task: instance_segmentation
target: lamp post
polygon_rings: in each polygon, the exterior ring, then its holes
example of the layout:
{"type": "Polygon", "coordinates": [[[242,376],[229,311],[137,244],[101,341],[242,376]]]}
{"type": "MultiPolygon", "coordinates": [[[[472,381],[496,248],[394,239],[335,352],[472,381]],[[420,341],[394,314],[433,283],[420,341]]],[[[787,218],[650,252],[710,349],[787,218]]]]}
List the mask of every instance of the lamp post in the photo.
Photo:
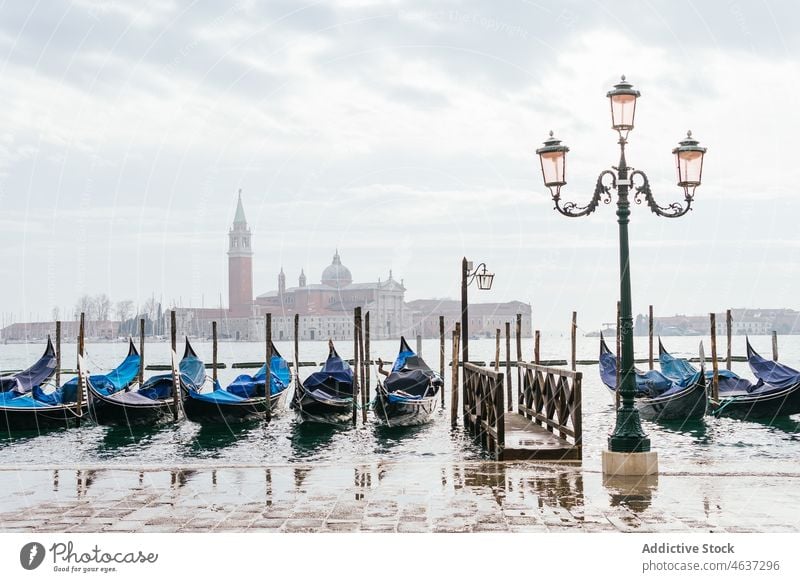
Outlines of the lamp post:
{"type": "Polygon", "coordinates": [[[586,206],[580,207],[576,203],[561,201],[561,188],[566,184],[565,165],[567,149],[552,133],[541,148],[537,149],[545,186],[549,189],[557,211],[568,217],[579,217],[588,215],[595,211],[602,200],[606,205],[612,201],[611,189],[617,192],[617,213],[619,228],[619,242],[621,314],[620,318],[621,346],[620,387],[621,405],[617,410],[615,429],[608,439],[608,450],[615,453],[631,453],[650,451],[650,442],[642,428],[638,411],[634,405],[635,392],[634,357],[628,227],[630,212],[629,190],[634,189],[633,199],[638,204],[645,202],[651,211],[660,216],[674,218],[682,216],[690,210],[696,187],[700,186],[705,148],[701,147],[690,131],[673,151],[677,170],[677,183],[684,191],[684,201],[672,203],[663,208],[654,200],[646,173],[627,166],[624,152],[629,132],[633,129],[636,103],[640,93],[623,77],[607,95],[610,101],[613,128],[619,134],[620,158],[618,166],[602,171],[598,176],[593,197],[586,206]]]}
{"type": "Polygon", "coordinates": [[[482,263],[473,269],[473,264],[464,257],[462,260],[461,314],[462,348],[462,362],[465,363],[469,361],[468,356],[468,340],[469,336],[468,323],[468,288],[476,279],[479,290],[490,290],[493,282],[494,274],[487,270],[485,263],[482,263]]]}

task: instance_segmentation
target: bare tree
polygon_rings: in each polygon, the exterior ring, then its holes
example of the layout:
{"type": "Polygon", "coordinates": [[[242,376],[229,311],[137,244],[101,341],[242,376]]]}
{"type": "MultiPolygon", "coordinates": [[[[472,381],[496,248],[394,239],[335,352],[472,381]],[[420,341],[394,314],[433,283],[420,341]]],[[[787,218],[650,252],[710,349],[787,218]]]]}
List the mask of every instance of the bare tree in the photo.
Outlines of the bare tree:
{"type": "Polygon", "coordinates": [[[83,295],[77,300],[75,308],[75,319],[77,320],[80,316],[81,313],[85,313],[90,318],[93,311],[93,302],[92,298],[88,295],[83,295]]]}
{"type": "Polygon", "coordinates": [[[145,303],[143,307],[143,311],[147,318],[153,321],[157,318],[158,314],[159,304],[154,297],[150,297],[145,303]]]}
{"type": "Polygon", "coordinates": [[[58,321],[59,319],[60,314],[60,310],[58,306],[53,307],[53,308],[51,312],[52,321],[58,321]]]}
{"type": "Polygon", "coordinates": [[[93,301],[94,307],[94,314],[96,321],[108,321],[111,308],[111,301],[105,293],[101,293],[95,297],[93,301]]]}
{"type": "Polygon", "coordinates": [[[132,300],[123,300],[116,303],[115,310],[115,314],[117,319],[121,322],[127,321],[132,315],[134,303],[132,300]]]}

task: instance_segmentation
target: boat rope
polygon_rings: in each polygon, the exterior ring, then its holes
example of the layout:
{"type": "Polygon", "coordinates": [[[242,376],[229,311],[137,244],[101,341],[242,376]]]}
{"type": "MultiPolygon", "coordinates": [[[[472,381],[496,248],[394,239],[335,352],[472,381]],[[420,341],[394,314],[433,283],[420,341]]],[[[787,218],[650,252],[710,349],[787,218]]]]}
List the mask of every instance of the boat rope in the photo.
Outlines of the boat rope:
{"type": "Polygon", "coordinates": [[[716,417],[719,417],[723,410],[737,399],[737,398],[738,397],[734,396],[730,398],[724,403],[724,404],[716,409],[717,410],[712,411],[712,415],[716,417]]]}

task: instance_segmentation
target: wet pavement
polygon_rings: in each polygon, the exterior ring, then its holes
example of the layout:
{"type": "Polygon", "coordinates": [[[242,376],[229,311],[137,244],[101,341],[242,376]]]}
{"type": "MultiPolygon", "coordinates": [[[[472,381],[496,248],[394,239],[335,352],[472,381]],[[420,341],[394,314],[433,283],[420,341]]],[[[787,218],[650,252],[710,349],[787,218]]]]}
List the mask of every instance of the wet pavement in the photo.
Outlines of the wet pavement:
{"type": "Polygon", "coordinates": [[[197,532],[224,531],[311,532],[547,532],[555,531],[724,532],[796,532],[800,527],[800,472],[724,473],[697,466],[690,472],[666,472],[656,477],[604,479],[602,473],[574,464],[502,463],[479,461],[460,463],[441,462],[350,464],[311,464],[262,467],[189,467],[169,470],[160,468],[30,469],[0,468],[0,530],[8,532],[197,532]]]}

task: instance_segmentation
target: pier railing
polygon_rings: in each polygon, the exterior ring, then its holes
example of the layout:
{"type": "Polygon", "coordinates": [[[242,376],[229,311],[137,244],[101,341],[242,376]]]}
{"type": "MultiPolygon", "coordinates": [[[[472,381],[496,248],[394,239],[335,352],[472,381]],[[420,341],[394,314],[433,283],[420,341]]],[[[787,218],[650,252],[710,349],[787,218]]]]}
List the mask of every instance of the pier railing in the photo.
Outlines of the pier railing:
{"type": "Polygon", "coordinates": [[[504,373],[481,367],[472,363],[464,363],[464,427],[497,459],[502,459],[505,446],[504,401],[504,373]]]}
{"type": "Polygon", "coordinates": [[[517,363],[521,371],[522,383],[518,391],[518,413],[524,416],[534,423],[563,439],[571,441],[580,459],[582,446],[582,373],[523,362],[517,363]]]}

